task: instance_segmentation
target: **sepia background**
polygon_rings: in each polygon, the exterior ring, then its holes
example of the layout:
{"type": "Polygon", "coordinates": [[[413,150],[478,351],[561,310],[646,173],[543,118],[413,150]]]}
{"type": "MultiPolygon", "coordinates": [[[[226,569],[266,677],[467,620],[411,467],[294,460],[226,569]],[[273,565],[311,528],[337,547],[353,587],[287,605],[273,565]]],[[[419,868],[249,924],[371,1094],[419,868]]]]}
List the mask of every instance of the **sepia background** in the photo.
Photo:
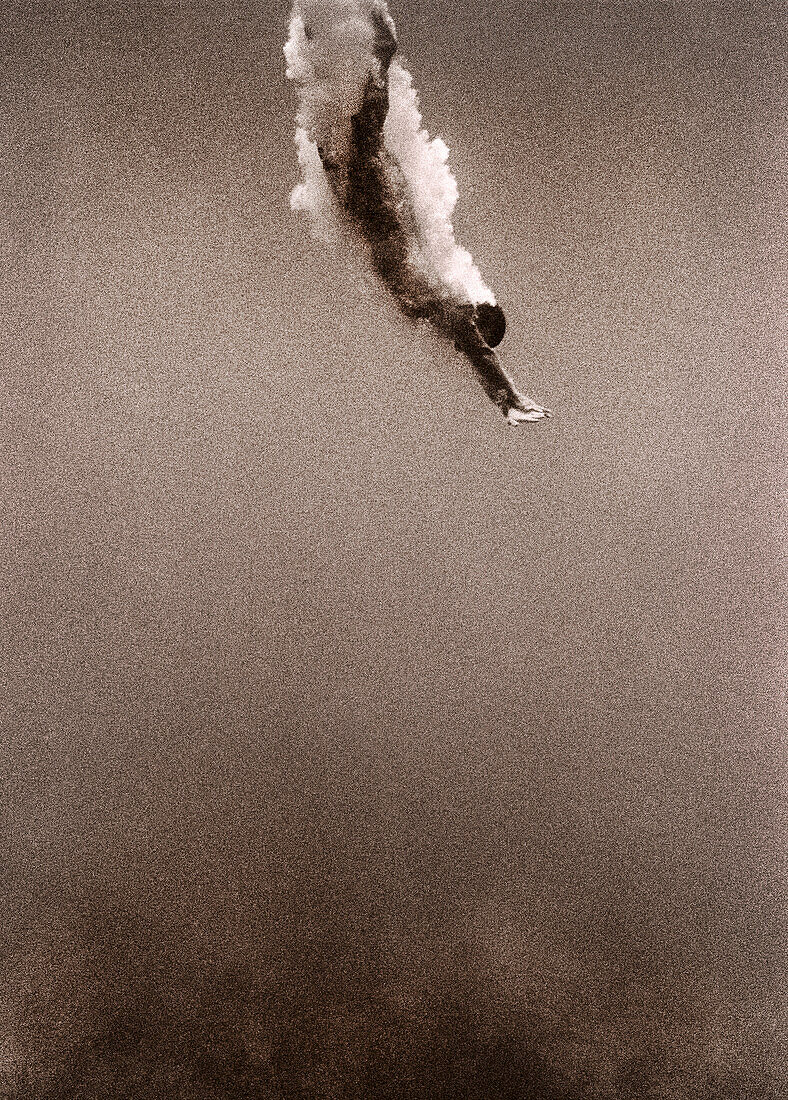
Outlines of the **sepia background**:
{"type": "Polygon", "coordinates": [[[529,394],[555,411],[552,421],[511,431],[481,392],[466,361],[402,319],[346,242],[322,246],[287,206],[296,175],[292,97],[282,71],[288,7],[281,3],[3,3],[0,10],[2,163],[2,648],[6,826],[0,1094],[13,1100],[413,1097],[775,1100],[785,1094],[785,768],[778,643],[781,431],[784,418],[786,15],[772,2],[391,2],[428,128],[448,142],[461,194],[455,225],[510,317],[502,359],[529,394]]]}

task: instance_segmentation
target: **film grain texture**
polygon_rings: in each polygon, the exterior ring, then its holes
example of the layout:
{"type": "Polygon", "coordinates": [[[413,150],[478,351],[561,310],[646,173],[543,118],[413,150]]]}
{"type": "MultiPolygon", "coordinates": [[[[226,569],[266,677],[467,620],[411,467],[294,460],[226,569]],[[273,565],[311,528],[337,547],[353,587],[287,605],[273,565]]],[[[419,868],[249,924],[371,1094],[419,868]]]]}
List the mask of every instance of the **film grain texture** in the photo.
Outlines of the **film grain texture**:
{"type": "Polygon", "coordinates": [[[288,205],[299,176],[292,131],[296,97],[284,77],[285,3],[2,3],[0,7],[2,375],[2,649],[5,798],[0,1094],[10,1100],[266,1100],[362,1098],[777,1100],[786,1094],[784,753],[778,591],[785,335],[786,12],[776,2],[390,3],[429,132],[446,140],[460,195],[453,226],[507,314],[506,363],[555,415],[512,432],[478,387],[470,363],[403,317],[343,238],[320,245],[288,205]]]}

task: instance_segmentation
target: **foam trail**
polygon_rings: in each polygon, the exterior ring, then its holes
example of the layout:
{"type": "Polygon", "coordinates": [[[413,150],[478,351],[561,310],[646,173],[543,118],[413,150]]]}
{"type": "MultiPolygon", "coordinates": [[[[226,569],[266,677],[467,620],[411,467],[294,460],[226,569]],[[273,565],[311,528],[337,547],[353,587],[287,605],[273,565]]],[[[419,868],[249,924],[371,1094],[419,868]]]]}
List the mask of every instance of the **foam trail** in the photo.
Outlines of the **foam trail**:
{"type": "Polygon", "coordinates": [[[296,83],[299,94],[296,141],[302,178],[291,194],[292,208],[310,213],[317,235],[328,238],[343,220],[367,244],[373,268],[408,316],[429,321],[470,360],[486,393],[511,423],[540,419],[550,413],[519,392],[493,349],[505,335],[505,316],[468,252],[457,243],[451,220],[458,195],[456,182],[447,165],[448,149],[440,138],[431,139],[423,127],[412,76],[394,57],[398,47],[394,23],[383,0],[297,0],[285,49],[288,78],[296,83]]]}

